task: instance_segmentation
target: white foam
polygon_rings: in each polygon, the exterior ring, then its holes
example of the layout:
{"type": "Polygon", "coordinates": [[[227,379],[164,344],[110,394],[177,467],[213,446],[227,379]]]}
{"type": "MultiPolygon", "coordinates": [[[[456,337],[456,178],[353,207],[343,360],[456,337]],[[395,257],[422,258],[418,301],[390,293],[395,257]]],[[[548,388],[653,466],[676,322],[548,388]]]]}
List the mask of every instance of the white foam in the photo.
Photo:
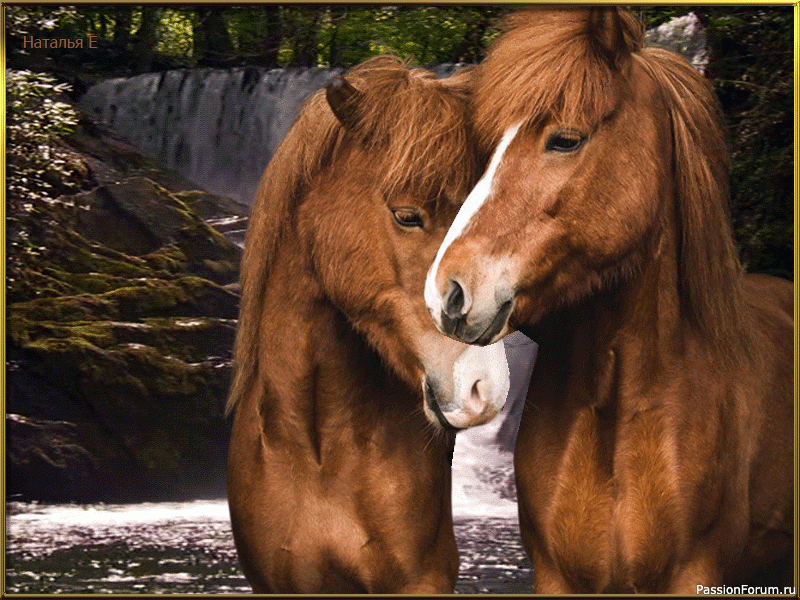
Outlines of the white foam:
{"type": "Polygon", "coordinates": [[[510,518],[517,519],[517,502],[502,497],[496,485],[482,479],[479,474],[491,471],[506,473],[509,477],[513,471],[512,453],[499,450],[495,442],[496,435],[507,413],[503,412],[492,421],[484,425],[468,429],[457,434],[453,463],[453,481],[452,504],[454,518],[487,517],[510,518]]]}

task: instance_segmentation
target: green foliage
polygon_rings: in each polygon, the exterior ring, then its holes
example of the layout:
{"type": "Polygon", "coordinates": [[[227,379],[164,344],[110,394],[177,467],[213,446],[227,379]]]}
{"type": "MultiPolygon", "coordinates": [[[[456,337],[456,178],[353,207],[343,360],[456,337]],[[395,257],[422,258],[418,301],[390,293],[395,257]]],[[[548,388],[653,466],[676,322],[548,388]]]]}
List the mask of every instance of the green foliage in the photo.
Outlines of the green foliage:
{"type": "Polygon", "coordinates": [[[59,144],[59,137],[71,133],[77,125],[77,115],[69,105],[55,98],[66,90],[66,84],[58,84],[54,78],[48,75],[26,71],[16,71],[8,69],[6,73],[6,97],[7,101],[6,124],[7,193],[11,197],[25,201],[50,197],[62,190],[65,181],[72,179],[76,167],[69,153],[59,144]]]}
{"type": "Polygon", "coordinates": [[[169,57],[170,62],[174,62],[176,66],[193,66],[194,48],[194,31],[196,27],[196,15],[191,11],[178,8],[162,9],[158,30],[158,44],[155,52],[164,57],[169,57]]]}
{"type": "Polygon", "coordinates": [[[6,30],[18,36],[27,35],[33,35],[45,32],[51,32],[55,30],[73,27],[79,20],[79,16],[75,6],[64,6],[8,5],[6,9],[6,30]]]}
{"type": "Polygon", "coordinates": [[[400,5],[375,7],[351,7],[329,12],[318,37],[319,65],[336,64],[347,66],[360,63],[371,56],[388,52],[403,57],[412,56],[421,64],[435,64],[445,62],[477,62],[483,54],[491,37],[491,23],[502,11],[495,7],[432,7],[400,5]],[[331,58],[338,53],[338,61],[331,58]]]}
{"type": "Polygon", "coordinates": [[[705,19],[712,57],[709,70],[729,125],[732,157],[731,186],[733,224],[743,263],[747,270],[770,273],[793,279],[794,197],[793,158],[794,113],[793,13],[792,7],[766,7],[762,8],[726,6],[709,8],[705,19]]]}
{"type": "Polygon", "coordinates": [[[692,8],[685,6],[652,6],[634,5],[625,7],[625,8],[635,15],[643,22],[646,29],[651,29],[659,26],[669,21],[674,18],[682,16],[688,13],[692,8]]]}
{"type": "MultiPolygon", "coordinates": [[[[495,33],[494,20],[509,9],[495,6],[420,6],[294,5],[248,5],[214,6],[212,11],[220,14],[232,47],[217,63],[221,66],[257,65],[271,66],[353,66],[372,56],[389,51],[401,57],[412,56],[422,65],[446,62],[478,62],[495,33]]],[[[149,59],[142,64],[140,40],[144,35],[143,6],[129,5],[113,7],[86,5],[63,7],[18,5],[8,7],[7,34],[9,57],[12,64],[24,62],[36,53],[23,45],[26,36],[85,40],[82,49],[48,49],[47,57],[79,71],[104,76],[128,75],[147,70],[199,66],[208,42],[204,37],[204,25],[208,25],[209,10],[193,5],[159,6],[156,11],[156,44],[149,59]],[[88,49],[88,35],[93,35],[95,47],[88,49]]]]}

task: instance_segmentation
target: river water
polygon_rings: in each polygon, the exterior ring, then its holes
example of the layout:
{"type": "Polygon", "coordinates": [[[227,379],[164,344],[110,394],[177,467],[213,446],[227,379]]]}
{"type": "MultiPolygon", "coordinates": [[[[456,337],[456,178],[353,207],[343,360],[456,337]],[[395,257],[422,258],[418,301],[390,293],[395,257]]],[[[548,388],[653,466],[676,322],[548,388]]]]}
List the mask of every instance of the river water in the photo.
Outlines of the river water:
{"type": "MultiPolygon", "coordinates": [[[[225,499],[172,503],[148,503],[129,505],[49,505],[10,502],[6,508],[6,593],[246,593],[251,591],[239,568],[225,499]]],[[[530,593],[531,567],[520,542],[509,452],[499,451],[493,443],[499,421],[461,433],[457,439],[453,468],[453,505],[456,535],[460,556],[460,573],[456,593],[530,593]]]]}

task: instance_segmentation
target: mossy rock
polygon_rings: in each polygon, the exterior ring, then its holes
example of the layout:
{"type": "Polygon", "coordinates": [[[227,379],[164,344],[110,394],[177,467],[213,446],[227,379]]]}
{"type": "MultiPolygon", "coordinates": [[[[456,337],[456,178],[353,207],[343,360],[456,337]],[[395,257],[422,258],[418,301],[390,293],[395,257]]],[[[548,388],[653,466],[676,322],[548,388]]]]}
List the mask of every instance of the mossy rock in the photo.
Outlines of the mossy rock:
{"type": "Polygon", "coordinates": [[[233,216],[246,217],[249,213],[250,207],[243,203],[232,198],[215,194],[201,190],[187,190],[183,191],[173,192],[176,197],[191,208],[194,213],[204,220],[214,219],[223,216],[233,216]]]}
{"type": "Polygon", "coordinates": [[[81,294],[73,296],[63,296],[33,300],[12,304],[7,307],[7,318],[11,320],[18,318],[30,321],[82,321],[91,320],[114,319],[118,317],[118,309],[112,301],[106,298],[104,294],[81,294]]]}
{"type": "Polygon", "coordinates": [[[191,346],[192,337],[222,330],[228,333],[228,342],[233,341],[230,321],[180,320],[176,322],[167,319],[153,320],[144,324],[97,322],[88,322],[68,324],[32,322],[10,319],[9,334],[12,343],[36,357],[41,375],[47,379],[49,373],[58,373],[62,384],[94,405],[98,414],[103,414],[110,399],[114,398],[120,412],[119,417],[139,411],[156,400],[161,403],[184,399],[190,402],[210,402],[222,405],[227,377],[220,377],[220,367],[229,368],[228,357],[204,355],[187,347],[181,352],[171,352],[181,334],[185,345],[191,346]],[[138,330],[140,339],[152,342],[153,346],[133,341],[138,330]],[[178,353],[184,354],[186,360],[176,357],[178,353]]]}
{"type": "Polygon", "coordinates": [[[67,256],[59,257],[59,263],[51,263],[52,268],[64,268],[71,272],[84,273],[102,273],[113,276],[133,278],[150,277],[154,275],[153,270],[145,263],[136,263],[125,258],[117,259],[108,257],[79,247],[75,252],[67,256]]]}
{"type": "Polygon", "coordinates": [[[6,279],[6,303],[20,302],[34,298],[49,298],[77,294],[84,290],[79,289],[59,277],[55,277],[51,274],[30,268],[23,268],[10,271],[6,279]]]}
{"type": "Polygon", "coordinates": [[[9,495],[54,502],[75,501],[81,502],[112,501],[131,498],[144,481],[139,477],[136,464],[121,445],[117,443],[95,423],[58,421],[6,414],[7,448],[7,491],[9,495]],[[119,477],[121,468],[127,473],[126,477],[119,477]]]}
{"type": "Polygon", "coordinates": [[[182,270],[210,278],[219,283],[230,283],[238,277],[238,266],[241,256],[241,250],[197,215],[187,203],[178,195],[144,177],[135,177],[98,188],[76,199],[76,204],[89,206],[90,210],[76,210],[75,228],[98,243],[124,253],[144,257],[151,265],[174,272],[182,270]],[[209,268],[208,261],[212,262],[213,268],[209,268]]]}
{"type": "Polygon", "coordinates": [[[144,278],[130,281],[129,285],[101,294],[86,294],[38,299],[9,305],[7,309],[9,316],[16,316],[31,321],[75,321],[112,320],[135,321],[146,317],[175,316],[205,316],[230,319],[238,317],[238,295],[212,282],[198,277],[187,276],[171,280],[144,278]]]}
{"type": "Polygon", "coordinates": [[[131,278],[116,276],[98,272],[81,273],[73,273],[51,267],[44,269],[45,275],[69,285],[73,289],[78,293],[101,294],[130,285],[131,278]]]}
{"type": "Polygon", "coordinates": [[[212,217],[242,219],[247,207],[203,192],[174,193],[192,184],[159,170],[117,139],[109,143],[86,134],[85,163],[97,188],[36,203],[30,210],[12,210],[6,302],[7,410],[14,415],[8,429],[9,492],[23,498],[56,501],[100,501],[178,499],[211,490],[222,492],[230,427],[223,415],[239,299],[234,289],[242,250],[203,219],[212,217]]]}
{"type": "Polygon", "coordinates": [[[42,340],[77,338],[89,343],[99,348],[106,348],[117,343],[112,327],[112,322],[104,321],[80,321],[67,323],[47,321],[31,321],[12,313],[7,320],[7,335],[12,342],[21,348],[28,348],[42,340]]]}
{"type": "Polygon", "coordinates": [[[63,388],[70,397],[81,398],[91,409],[103,431],[126,449],[126,454],[134,457],[138,470],[148,478],[159,478],[168,473],[178,476],[187,469],[187,464],[201,462],[211,440],[217,449],[224,448],[227,432],[223,414],[224,400],[230,375],[229,362],[215,357],[198,363],[185,361],[147,345],[130,342],[116,344],[114,326],[88,323],[67,328],[50,325],[51,337],[42,336],[35,339],[20,339],[39,377],[63,388]]]}
{"type": "Polygon", "coordinates": [[[236,329],[236,321],[231,319],[203,317],[199,318],[177,317],[179,318],[145,318],[143,325],[150,329],[140,329],[133,331],[119,331],[118,327],[131,324],[115,324],[115,330],[119,340],[134,341],[134,336],[138,334],[149,341],[143,341],[165,353],[170,354],[187,361],[229,360],[232,352],[236,329]]]}
{"type": "Polygon", "coordinates": [[[185,276],[172,281],[153,279],[142,281],[135,285],[110,292],[104,295],[118,306],[120,316],[124,320],[134,320],[146,317],[173,316],[205,316],[232,319],[238,317],[238,296],[214,283],[199,277],[185,276]]]}
{"type": "Polygon", "coordinates": [[[75,338],[85,341],[100,349],[110,349],[117,345],[136,344],[148,346],[167,356],[173,356],[188,362],[202,362],[212,359],[229,360],[235,336],[236,321],[231,319],[186,317],[158,318],[148,318],[141,322],[97,321],[59,322],[31,321],[12,315],[7,322],[7,335],[12,342],[21,348],[28,348],[42,340],[53,340],[75,338]]]}
{"type": "MultiPolygon", "coordinates": [[[[72,273],[100,273],[111,276],[132,278],[151,277],[159,275],[145,260],[120,253],[96,244],[65,244],[61,247],[49,249],[37,266],[42,269],[47,268],[72,273]]],[[[168,276],[169,272],[162,275],[168,276]]]]}
{"type": "Polygon", "coordinates": [[[189,272],[190,268],[189,261],[186,255],[180,247],[176,244],[169,244],[141,257],[145,262],[154,269],[171,273],[176,274],[189,272]]]}

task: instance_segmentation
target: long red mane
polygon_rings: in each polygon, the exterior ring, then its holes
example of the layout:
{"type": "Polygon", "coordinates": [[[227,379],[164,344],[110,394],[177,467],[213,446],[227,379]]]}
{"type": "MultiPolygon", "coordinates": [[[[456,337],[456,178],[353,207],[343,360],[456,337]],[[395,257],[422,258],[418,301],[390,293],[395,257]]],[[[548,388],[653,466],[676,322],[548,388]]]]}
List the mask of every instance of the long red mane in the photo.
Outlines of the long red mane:
{"type": "Polygon", "coordinates": [[[546,118],[587,129],[599,120],[613,103],[619,78],[630,76],[630,61],[637,61],[659,85],[669,109],[673,142],[672,167],[676,185],[676,207],[680,226],[679,277],[685,313],[705,337],[714,342],[723,353],[737,352],[744,335],[741,284],[741,268],[730,228],[728,179],[729,159],[719,107],[711,85],[685,61],[670,52],[644,47],[643,27],[627,12],[619,11],[619,29],[609,31],[594,21],[604,13],[581,8],[533,8],[513,14],[505,23],[506,30],[492,48],[477,74],[474,109],[477,134],[487,149],[494,146],[508,127],[521,121],[532,122],[546,118]],[[601,47],[597,42],[597,30],[606,37],[601,47]]]}
{"type": "MultiPolygon", "coordinates": [[[[241,268],[241,304],[234,354],[234,375],[226,409],[228,413],[251,386],[259,366],[259,324],[262,318],[263,298],[281,239],[299,202],[321,170],[346,156],[346,133],[355,138],[374,156],[377,188],[386,196],[412,185],[414,194],[440,202],[460,202],[474,182],[478,163],[463,124],[467,122],[466,103],[457,99],[469,93],[468,77],[459,76],[438,80],[432,72],[424,69],[410,69],[405,62],[393,57],[376,57],[349,71],[347,78],[360,92],[358,125],[348,133],[331,111],[323,90],[312,95],[305,103],[296,121],[280,145],[263,175],[251,211],[241,268]]],[[[346,173],[348,164],[342,163],[341,170],[346,173]]]]}

